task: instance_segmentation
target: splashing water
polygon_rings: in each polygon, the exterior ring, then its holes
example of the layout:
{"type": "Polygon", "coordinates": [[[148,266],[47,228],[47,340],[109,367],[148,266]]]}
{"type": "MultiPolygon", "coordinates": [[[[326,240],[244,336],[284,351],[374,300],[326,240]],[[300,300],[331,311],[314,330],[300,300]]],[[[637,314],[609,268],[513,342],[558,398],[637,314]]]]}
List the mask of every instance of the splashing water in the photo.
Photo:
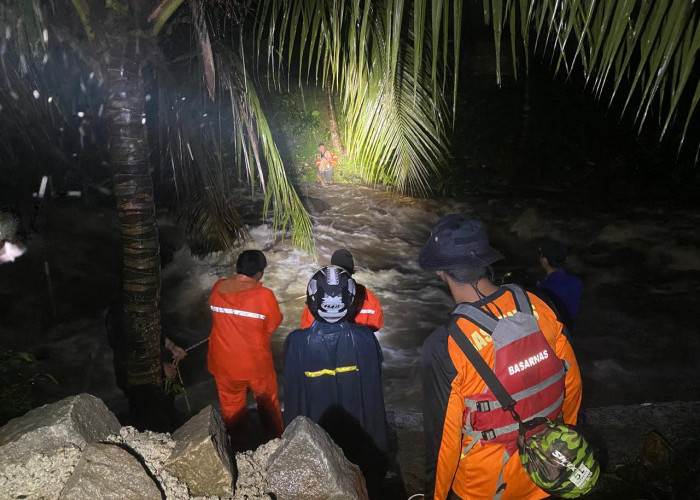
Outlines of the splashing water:
{"type": "MultiPolygon", "coordinates": [[[[269,262],[262,282],[275,292],[285,319],[272,338],[272,350],[282,387],[282,347],[287,334],[300,326],[307,281],[318,268],[329,263],[334,250],[345,247],[353,254],[357,271],[355,278],[375,293],[383,307],[385,326],[376,334],[384,353],[383,382],[387,409],[421,410],[420,350],[423,342],[435,327],[446,322],[454,303],[445,284],[433,273],[422,270],[417,263],[419,250],[439,216],[454,212],[484,218],[492,244],[507,257],[495,265],[498,273],[517,266],[534,275],[542,275],[537,248],[538,238],[549,233],[578,249],[568,260],[570,270],[584,281],[584,295],[573,341],[584,379],[587,406],[637,403],[643,401],[677,399],[698,390],[693,373],[697,364],[690,353],[697,352],[699,335],[690,317],[678,313],[697,309],[699,251],[687,244],[700,215],[686,212],[673,224],[658,222],[665,215],[633,208],[636,225],[625,231],[622,243],[619,232],[606,227],[612,222],[624,223],[626,212],[597,211],[594,207],[542,199],[521,199],[492,197],[472,198],[468,203],[451,200],[419,200],[364,187],[347,185],[302,185],[299,193],[314,223],[316,256],[307,255],[291,247],[290,239],[266,224],[250,226],[251,241],[231,255],[221,253],[198,260],[182,249],[163,273],[163,317],[166,334],[170,331],[187,346],[208,337],[210,325],[207,298],[216,279],[235,274],[235,256],[245,248],[263,249],[269,262]],[[611,366],[633,373],[637,383],[631,383],[611,366]],[[664,372],[668,380],[660,384],[658,368],[674,366],[664,372]],[[600,363],[613,358],[616,364],[600,363]]],[[[198,361],[192,359],[186,363],[200,370],[200,380],[208,379],[203,347],[198,361]]],[[[261,199],[251,206],[239,207],[245,218],[255,220],[261,199]]]]}
{"type": "MultiPolygon", "coordinates": [[[[375,293],[381,303],[384,314],[384,327],[376,334],[384,353],[383,378],[387,408],[417,410],[420,405],[419,349],[423,341],[437,325],[444,323],[453,304],[447,289],[434,273],[423,271],[417,264],[418,251],[436,219],[446,211],[466,211],[465,207],[456,203],[446,206],[430,201],[402,197],[364,187],[331,186],[326,188],[311,185],[303,187],[301,193],[314,223],[316,257],[305,254],[294,248],[267,224],[250,227],[251,240],[244,247],[261,249],[266,253],[268,264],[263,280],[264,285],[274,291],[285,319],[272,338],[272,348],[281,386],[282,348],[287,334],[300,326],[308,279],[321,266],[329,264],[331,255],[336,249],[347,248],[353,254],[357,271],[354,277],[375,293]]],[[[208,335],[208,309],[206,303],[211,288],[217,279],[235,273],[235,255],[216,254],[202,260],[191,257],[186,249],[175,254],[174,262],[163,270],[164,314],[181,316],[172,322],[177,324],[180,337],[185,336],[192,344],[208,335]],[[190,311],[187,317],[182,317],[184,311],[190,311]],[[173,291],[172,284],[179,283],[173,291]]]]}

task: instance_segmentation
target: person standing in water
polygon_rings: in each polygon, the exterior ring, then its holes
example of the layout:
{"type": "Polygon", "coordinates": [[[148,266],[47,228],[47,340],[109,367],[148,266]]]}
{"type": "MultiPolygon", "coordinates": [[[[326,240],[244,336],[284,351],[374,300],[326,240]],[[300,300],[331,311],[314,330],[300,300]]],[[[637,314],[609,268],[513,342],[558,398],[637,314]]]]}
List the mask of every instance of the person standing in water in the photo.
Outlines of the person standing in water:
{"type": "Polygon", "coordinates": [[[277,300],[273,292],[262,285],[261,280],[267,263],[264,254],[258,250],[246,250],[239,255],[236,266],[237,274],[230,278],[220,280],[215,283],[209,301],[213,321],[208,350],[208,369],[215,378],[224,422],[234,441],[243,440],[245,432],[246,406],[246,396],[249,388],[254,394],[262,422],[272,437],[278,437],[283,433],[284,426],[277,394],[278,386],[270,345],[270,338],[283,319],[277,300]]]}
{"type": "Polygon", "coordinates": [[[333,168],[338,161],[338,157],[325,147],[325,143],[321,142],[318,146],[319,155],[318,155],[316,163],[317,173],[317,178],[322,185],[331,184],[333,183],[333,168]]]}
{"type": "MultiPolygon", "coordinates": [[[[383,312],[380,304],[376,296],[368,289],[363,285],[356,283],[356,295],[355,299],[357,306],[352,316],[347,319],[352,323],[368,326],[374,333],[383,327],[383,312]]],[[[346,249],[339,249],[332,254],[331,261],[331,265],[337,266],[343,268],[352,276],[355,272],[354,260],[351,253],[346,249]]],[[[314,317],[308,307],[309,306],[305,306],[302,316],[301,329],[311,327],[314,321],[314,317]]]]}

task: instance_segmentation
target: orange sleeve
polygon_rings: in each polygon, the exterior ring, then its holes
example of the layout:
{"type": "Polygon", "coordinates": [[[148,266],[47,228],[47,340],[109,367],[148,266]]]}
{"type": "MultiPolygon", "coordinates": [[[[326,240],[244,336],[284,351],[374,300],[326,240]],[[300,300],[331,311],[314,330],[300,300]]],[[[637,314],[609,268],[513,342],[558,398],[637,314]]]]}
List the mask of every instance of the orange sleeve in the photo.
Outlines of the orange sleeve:
{"type": "Polygon", "coordinates": [[[447,499],[452,485],[455,473],[460,463],[460,458],[462,447],[462,422],[464,411],[464,398],[454,390],[450,394],[444,419],[436,469],[434,495],[434,499],[447,499]]]}
{"type": "Polygon", "coordinates": [[[452,340],[448,340],[447,329],[440,327],[424,341],[420,359],[423,388],[423,413],[426,464],[425,485],[425,499],[446,500],[455,474],[459,465],[462,446],[462,418],[464,411],[464,400],[458,391],[462,383],[462,378],[455,366],[449,350],[458,349],[452,340]]]}
{"type": "Polygon", "coordinates": [[[582,382],[579,367],[571,345],[563,332],[563,325],[556,318],[555,314],[543,301],[532,294],[528,293],[541,329],[558,357],[568,363],[568,369],[565,380],[565,397],[562,410],[564,421],[568,424],[576,425],[582,397],[582,382]]]}
{"type": "Polygon", "coordinates": [[[380,304],[377,298],[370,290],[365,287],[365,291],[364,300],[355,316],[354,323],[368,326],[371,330],[376,332],[383,327],[383,312],[380,304]]]}
{"type": "Polygon", "coordinates": [[[279,308],[278,302],[273,292],[268,289],[265,299],[266,318],[265,319],[265,331],[271,335],[281,323],[283,319],[283,316],[279,308]]]}
{"type": "Polygon", "coordinates": [[[576,425],[577,419],[582,397],[582,381],[579,367],[571,345],[566,337],[561,332],[557,339],[557,343],[555,347],[555,352],[559,358],[567,361],[569,365],[565,380],[565,385],[566,391],[562,409],[564,421],[569,424],[576,425]]]}
{"type": "Polygon", "coordinates": [[[338,156],[334,154],[331,153],[331,158],[329,159],[329,163],[330,167],[333,167],[338,161],[338,156]]]}
{"type": "Polygon", "coordinates": [[[314,318],[309,309],[307,305],[305,305],[304,308],[302,315],[301,324],[301,329],[305,329],[310,327],[313,323],[314,322],[314,318]]]}

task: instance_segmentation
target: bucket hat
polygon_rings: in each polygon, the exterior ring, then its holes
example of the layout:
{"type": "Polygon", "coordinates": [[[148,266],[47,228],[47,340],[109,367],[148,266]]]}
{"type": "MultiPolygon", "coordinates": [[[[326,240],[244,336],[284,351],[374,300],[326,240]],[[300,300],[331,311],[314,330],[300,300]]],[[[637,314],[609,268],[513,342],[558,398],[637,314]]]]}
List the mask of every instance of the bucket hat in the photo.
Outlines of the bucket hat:
{"type": "Polygon", "coordinates": [[[421,249],[419,257],[419,265],[425,270],[450,270],[469,269],[485,267],[503,258],[502,254],[490,246],[488,237],[480,220],[475,218],[467,218],[458,214],[449,214],[440,218],[433,228],[430,236],[421,249]]]}

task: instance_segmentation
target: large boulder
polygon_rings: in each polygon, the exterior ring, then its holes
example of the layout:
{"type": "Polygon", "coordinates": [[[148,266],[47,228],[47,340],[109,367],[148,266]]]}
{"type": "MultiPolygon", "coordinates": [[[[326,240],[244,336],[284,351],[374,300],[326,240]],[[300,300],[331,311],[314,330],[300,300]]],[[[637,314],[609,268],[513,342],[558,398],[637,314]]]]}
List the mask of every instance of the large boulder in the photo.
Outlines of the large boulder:
{"type": "Polygon", "coordinates": [[[111,434],[119,432],[121,426],[115,416],[100,399],[88,394],[79,394],[49,405],[44,405],[10,421],[0,429],[0,469],[5,465],[25,462],[37,454],[49,455],[56,450],[64,449],[67,445],[83,449],[87,443],[103,440],[111,434]]]}
{"type": "Polygon", "coordinates": [[[178,429],[172,436],[175,446],[165,466],[166,470],[181,481],[187,484],[190,494],[194,496],[207,496],[232,497],[235,478],[231,448],[221,416],[212,406],[208,406],[178,429]]]}
{"type": "Polygon", "coordinates": [[[323,429],[308,418],[300,416],[292,421],[283,434],[281,444],[269,459],[266,480],[265,490],[274,493],[279,500],[352,500],[368,498],[364,479],[358,467],[347,460],[342,451],[331,439],[323,429]]]}
{"type": "Polygon", "coordinates": [[[88,394],[80,394],[30,411],[23,416],[13,419],[0,429],[0,491],[12,498],[34,498],[55,499],[80,459],[81,451],[88,443],[104,439],[109,435],[119,431],[120,425],[116,418],[107,408],[101,400],[88,394]]]}
{"type": "Polygon", "coordinates": [[[165,498],[156,483],[147,473],[139,461],[129,452],[114,444],[106,444],[94,443],[88,445],[84,450],[74,472],[68,480],[60,495],[59,500],[103,499],[108,500],[155,500],[165,498]]]}

